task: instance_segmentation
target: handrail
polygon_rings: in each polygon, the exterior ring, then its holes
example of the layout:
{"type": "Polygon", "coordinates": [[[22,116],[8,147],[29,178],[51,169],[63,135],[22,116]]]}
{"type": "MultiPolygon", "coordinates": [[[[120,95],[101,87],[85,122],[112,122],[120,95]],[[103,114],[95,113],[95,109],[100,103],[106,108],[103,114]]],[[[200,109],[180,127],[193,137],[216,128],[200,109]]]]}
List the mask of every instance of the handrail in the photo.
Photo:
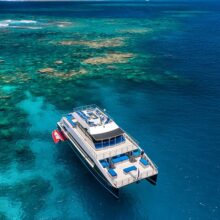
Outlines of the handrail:
{"type": "Polygon", "coordinates": [[[151,160],[149,156],[145,153],[149,162],[152,164],[153,164],[153,165],[158,171],[158,166],[151,160]]]}
{"type": "Polygon", "coordinates": [[[135,182],[139,180],[141,180],[145,178],[151,177],[151,176],[155,175],[155,174],[154,170],[150,169],[152,170],[145,170],[141,172],[140,172],[139,176],[134,175],[133,177],[133,175],[126,178],[118,179],[117,178],[114,180],[114,184],[118,187],[120,188],[121,187],[128,184],[135,182]]]}
{"type": "Polygon", "coordinates": [[[139,146],[139,145],[138,141],[126,132],[124,134],[129,141],[130,141],[135,145],[139,146]]]}

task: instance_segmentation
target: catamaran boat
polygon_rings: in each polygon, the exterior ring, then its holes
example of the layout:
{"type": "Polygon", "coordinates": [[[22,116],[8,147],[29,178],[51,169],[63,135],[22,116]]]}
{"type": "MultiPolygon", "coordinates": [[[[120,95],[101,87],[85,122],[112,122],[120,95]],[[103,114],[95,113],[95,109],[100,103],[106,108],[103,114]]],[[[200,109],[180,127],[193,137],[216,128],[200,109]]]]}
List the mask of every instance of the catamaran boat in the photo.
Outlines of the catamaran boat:
{"type": "Polygon", "coordinates": [[[74,109],[72,113],[70,113],[62,117],[61,119],[57,124],[58,130],[53,130],[52,135],[55,143],[66,140],[69,142],[72,149],[86,167],[102,186],[111,193],[114,197],[119,198],[119,189],[129,184],[145,179],[154,185],[156,184],[158,172],[158,168],[138,144],[139,143],[120,127],[116,123],[106,112],[95,105],[90,105],[74,109]]]}

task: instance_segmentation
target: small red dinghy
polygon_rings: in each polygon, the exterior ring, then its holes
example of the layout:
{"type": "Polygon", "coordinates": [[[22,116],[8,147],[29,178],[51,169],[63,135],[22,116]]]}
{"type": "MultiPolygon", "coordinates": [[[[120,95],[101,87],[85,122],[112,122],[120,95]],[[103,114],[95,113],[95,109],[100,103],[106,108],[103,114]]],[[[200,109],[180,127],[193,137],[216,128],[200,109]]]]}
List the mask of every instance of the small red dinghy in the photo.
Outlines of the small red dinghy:
{"type": "Polygon", "coordinates": [[[60,141],[65,141],[66,137],[59,131],[58,130],[54,130],[52,133],[52,137],[55,144],[56,142],[56,144],[60,141]]]}

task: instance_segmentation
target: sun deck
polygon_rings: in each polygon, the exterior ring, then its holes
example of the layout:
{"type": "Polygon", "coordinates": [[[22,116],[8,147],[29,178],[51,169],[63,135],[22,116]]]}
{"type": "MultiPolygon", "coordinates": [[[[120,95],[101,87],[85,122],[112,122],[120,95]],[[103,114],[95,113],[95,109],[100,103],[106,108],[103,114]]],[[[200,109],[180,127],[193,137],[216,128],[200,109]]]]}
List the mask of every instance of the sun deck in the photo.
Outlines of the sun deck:
{"type": "Polygon", "coordinates": [[[140,156],[135,158],[135,161],[126,160],[122,160],[124,161],[118,163],[114,163],[114,168],[105,167],[104,169],[106,173],[108,173],[108,175],[113,184],[118,188],[123,187],[121,186],[127,185],[131,183],[157,174],[158,173],[157,169],[153,163],[148,159],[150,158],[145,157],[146,164],[141,163],[142,158],[140,156]],[[110,168],[111,172],[107,172],[109,171],[110,168]]]}
{"type": "Polygon", "coordinates": [[[138,180],[146,178],[154,175],[157,174],[157,171],[150,165],[143,167],[139,164],[139,161],[132,163],[132,165],[133,167],[134,165],[137,169],[138,170],[133,170],[127,173],[126,174],[123,170],[128,167],[130,167],[131,163],[127,162],[125,162],[121,164],[116,165],[115,171],[117,174],[117,176],[113,181],[116,186],[119,187],[126,185],[130,183],[135,182],[138,180]]]}
{"type": "Polygon", "coordinates": [[[86,129],[89,135],[93,138],[95,142],[99,142],[103,140],[109,139],[122,135],[124,132],[106,113],[96,106],[95,105],[91,105],[86,107],[74,109],[74,113],[71,113],[72,115],[84,129],[86,129]]]}

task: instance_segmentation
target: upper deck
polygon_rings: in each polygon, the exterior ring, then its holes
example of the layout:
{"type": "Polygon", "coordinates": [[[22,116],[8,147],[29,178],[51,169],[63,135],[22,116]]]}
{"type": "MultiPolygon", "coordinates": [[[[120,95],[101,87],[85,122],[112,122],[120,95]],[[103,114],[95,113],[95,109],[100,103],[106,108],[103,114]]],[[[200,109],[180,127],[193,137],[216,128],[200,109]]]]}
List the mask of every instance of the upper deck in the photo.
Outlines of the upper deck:
{"type": "MultiPolygon", "coordinates": [[[[108,115],[97,106],[95,105],[89,105],[91,106],[87,106],[79,108],[74,109],[73,116],[88,133],[93,139],[96,143],[97,142],[113,138],[114,137],[121,136],[124,132],[108,115]]],[[[114,140],[112,140],[112,144],[114,140]]]]}

